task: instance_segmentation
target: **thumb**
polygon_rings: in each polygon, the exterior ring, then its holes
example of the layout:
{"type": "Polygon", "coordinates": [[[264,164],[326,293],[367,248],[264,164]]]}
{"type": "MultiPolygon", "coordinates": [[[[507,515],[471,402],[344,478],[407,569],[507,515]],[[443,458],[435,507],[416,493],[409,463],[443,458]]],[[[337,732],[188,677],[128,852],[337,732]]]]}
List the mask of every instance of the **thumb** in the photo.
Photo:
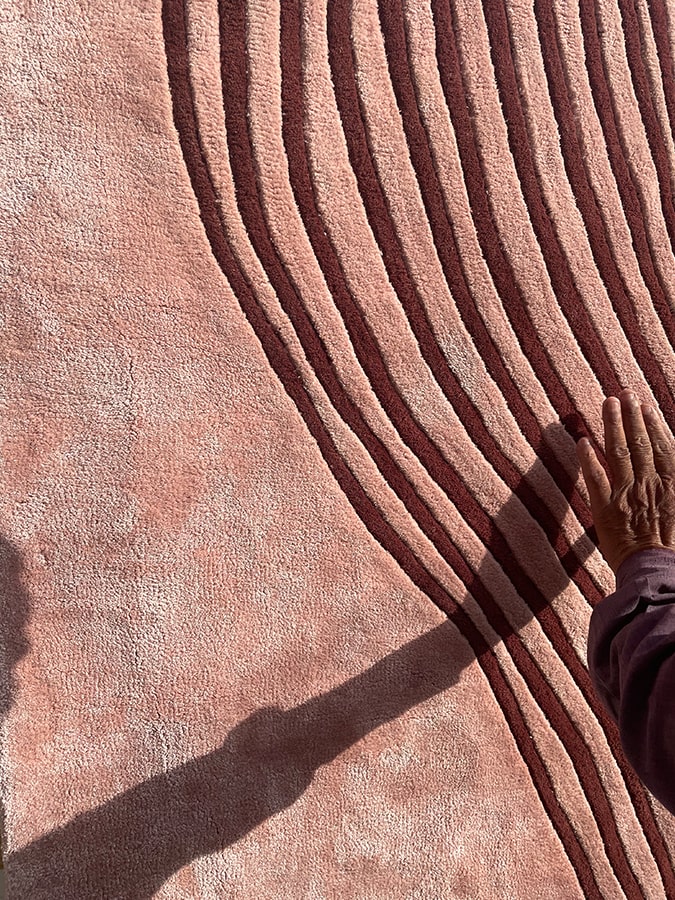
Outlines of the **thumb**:
{"type": "Polygon", "coordinates": [[[612,490],[604,468],[600,463],[590,442],[587,438],[582,438],[577,444],[577,455],[581,464],[582,470],[589,494],[591,503],[591,509],[594,519],[597,519],[597,514],[610,502],[612,490]]]}

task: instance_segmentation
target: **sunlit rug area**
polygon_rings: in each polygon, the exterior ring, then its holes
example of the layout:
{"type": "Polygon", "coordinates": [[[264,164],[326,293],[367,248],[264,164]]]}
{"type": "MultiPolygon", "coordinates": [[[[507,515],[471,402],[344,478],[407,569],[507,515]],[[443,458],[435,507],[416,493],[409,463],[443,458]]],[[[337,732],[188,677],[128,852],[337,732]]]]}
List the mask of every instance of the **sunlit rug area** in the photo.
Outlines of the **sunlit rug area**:
{"type": "Polygon", "coordinates": [[[675,426],[674,0],[536,0],[135,0],[9,0],[0,12],[0,87],[4,124],[0,141],[0,790],[8,900],[115,900],[123,898],[282,900],[551,900],[675,898],[674,819],[641,783],[624,757],[617,727],[594,693],[585,659],[590,614],[616,583],[599,550],[574,443],[587,433],[603,457],[602,401],[630,386],[675,426]]]}

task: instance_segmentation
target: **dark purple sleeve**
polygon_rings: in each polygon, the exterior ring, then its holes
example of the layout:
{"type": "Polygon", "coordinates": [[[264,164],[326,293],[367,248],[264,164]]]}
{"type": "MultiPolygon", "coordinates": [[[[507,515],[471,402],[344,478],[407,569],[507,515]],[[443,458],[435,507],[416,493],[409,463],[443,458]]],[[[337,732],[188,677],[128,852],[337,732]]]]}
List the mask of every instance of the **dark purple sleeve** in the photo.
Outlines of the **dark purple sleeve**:
{"type": "Polygon", "coordinates": [[[599,697],[617,723],[625,756],[647,788],[671,813],[675,814],[675,550],[650,549],[636,552],[623,561],[616,574],[616,591],[595,605],[590,619],[587,658],[590,676],[599,697]]]}

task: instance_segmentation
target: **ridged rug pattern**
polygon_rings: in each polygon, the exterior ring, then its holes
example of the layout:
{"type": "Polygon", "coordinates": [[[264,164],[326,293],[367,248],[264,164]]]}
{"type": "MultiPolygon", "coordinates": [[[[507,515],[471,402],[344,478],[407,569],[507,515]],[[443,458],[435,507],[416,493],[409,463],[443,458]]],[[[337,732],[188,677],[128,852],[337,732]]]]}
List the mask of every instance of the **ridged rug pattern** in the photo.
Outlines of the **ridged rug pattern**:
{"type": "Polygon", "coordinates": [[[8,126],[2,145],[2,709],[3,844],[9,898],[524,898],[675,898],[675,828],[670,814],[647,792],[623,756],[617,728],[595,695],[585,663],[591,609],[614,589],[614,576],[598,552],[574,441],[588,433],[602,453],[602,401],[629,385],[674,423],[675,3],[466,0],[166,0],[16,3],[3,11],[0,82],[8,126]]]}

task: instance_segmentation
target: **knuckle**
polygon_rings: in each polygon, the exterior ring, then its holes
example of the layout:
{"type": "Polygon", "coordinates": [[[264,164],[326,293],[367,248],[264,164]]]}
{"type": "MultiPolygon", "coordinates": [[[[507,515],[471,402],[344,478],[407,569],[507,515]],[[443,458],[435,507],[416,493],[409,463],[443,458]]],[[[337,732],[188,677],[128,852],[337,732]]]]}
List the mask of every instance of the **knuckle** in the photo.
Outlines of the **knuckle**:
{"type": "Polygon", "coordinates": [[[646,453],[650,447],[651,443],[647,437],[637,436],[630,441],[630,447],[634,453],[646,453]]]}
{"type": "Polygon", "coordinates": [[[661,456],[672,455],[675,453],[675,446],[672,441],[664,438],[658,438],[653,441],[653,449],[655,453],[661,456]]]}
{"type": "Polygon", "coordinates": [[[623,459],[629,456],[630,452],[629,447],[625,444],[616,444],[609,449],[609,455],[615,458],[619,459],[623,459]]]}

